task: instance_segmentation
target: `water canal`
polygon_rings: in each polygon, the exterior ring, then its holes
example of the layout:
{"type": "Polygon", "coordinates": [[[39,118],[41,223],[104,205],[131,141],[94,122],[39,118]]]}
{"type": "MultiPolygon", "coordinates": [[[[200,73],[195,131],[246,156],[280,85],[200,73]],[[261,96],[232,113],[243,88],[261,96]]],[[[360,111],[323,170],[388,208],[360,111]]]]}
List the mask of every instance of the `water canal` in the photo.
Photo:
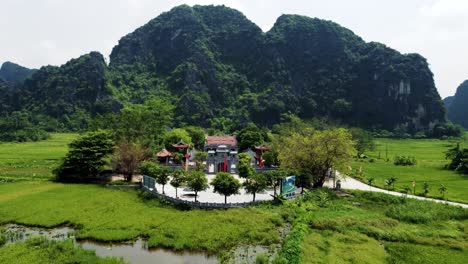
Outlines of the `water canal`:
{"type": "Polygon", "coordinates": [[[207,255],[202,253],[198,253],[186,251],[174,251],[166,249],[148,249],[144,240],[140,239],[134,242],[122,243],[104,243],[92,241],[84,241],[76,240],[74,236],[74,229],[67,227],[61,227],[49,229],[26,227],[18,225],[6,225],[5,230],[7,244],[23,241],[34,236],[42,236],[48,239],[55,240],[59,240],[72,239],[76,245],[88,249],[94,250],[97,256],[104,257],[118,257],[130,263],[146,264],[163,263],[186,264],[206,264],[218,263],[216,257],[207,255]]]}

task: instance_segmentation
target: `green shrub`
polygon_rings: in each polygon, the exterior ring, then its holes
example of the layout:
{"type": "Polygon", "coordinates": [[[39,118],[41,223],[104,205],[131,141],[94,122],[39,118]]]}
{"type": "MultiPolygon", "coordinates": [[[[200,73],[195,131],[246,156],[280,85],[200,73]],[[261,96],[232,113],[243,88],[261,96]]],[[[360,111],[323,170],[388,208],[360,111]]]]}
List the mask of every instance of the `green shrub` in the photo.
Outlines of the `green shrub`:
{"type": "Polygon", "coordinates": [[[268,264],[269,262],[268,256],[264,253],[258,253],[256,256],[255,263],[258,264],[268,264]]]}
{"type": "Polygon", "coordinates": [[[394,161],[394,165],[401,166],[411,166],[416,165],[416,159],[415,157],[407,156],[395,156],[394,161]]]}

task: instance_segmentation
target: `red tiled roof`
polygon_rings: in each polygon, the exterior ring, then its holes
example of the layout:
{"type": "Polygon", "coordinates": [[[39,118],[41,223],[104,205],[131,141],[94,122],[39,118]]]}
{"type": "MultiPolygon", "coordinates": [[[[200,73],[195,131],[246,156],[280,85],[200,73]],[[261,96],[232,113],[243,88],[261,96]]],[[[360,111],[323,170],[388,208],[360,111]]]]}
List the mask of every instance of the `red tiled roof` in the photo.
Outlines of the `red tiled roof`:
{"type": "Polygon", "coordinates": [[[158,152],[156,156],[157,156],[157,158],[173,157],[171,156],[173,156],[171,152],[170,152],[166,149],[165,148],[163,149],[159,152],[158,152]]]}
{"type": "Polygon", "coordinates": [[[235,146],[237,145],[237,141],[235,136],[208,136],[207,139],[207,145],[226,145],[235,146]]]}
{"type": "Polygon", "coordinates": [[[178,143],[173,145],[174,148],[189,148],[189,144],[184,143],[186,142],[181,141],[178,143]]]}

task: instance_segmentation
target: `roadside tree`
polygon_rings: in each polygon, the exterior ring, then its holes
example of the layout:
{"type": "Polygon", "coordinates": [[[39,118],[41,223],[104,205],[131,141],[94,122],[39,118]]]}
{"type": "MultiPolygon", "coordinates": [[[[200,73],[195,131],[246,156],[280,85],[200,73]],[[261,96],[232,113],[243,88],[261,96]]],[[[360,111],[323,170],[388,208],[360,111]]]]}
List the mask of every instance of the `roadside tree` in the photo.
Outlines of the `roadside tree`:
{"type": "Polygon", "coordinates": [[[331,168],[338,170],[345,170],[356,152],[351,134],[345,129],[340,128],[321,131],[317,131],[306,127],[303,131],[298,131],[280,139],[281,148],[278,149],[278,157],[282,167],[287,169],[291,169],[303,171],[312,175],[312,187],[317,188],[322,187],[326,179],[327,171],[331,168]]]}
{"type": "Polygon", "coordinates": [[[255,203],[256,194],[265,190],[268,184],[267,178],[266,178],[264,174],[260,173],[255,173],[248,178],[247,178],[243,184],[246,191],[248,193],[253,195],[253,200],[255,203]]]}
{"type": "Polygon", "coordinates": [[[178,188],[182,186],[186,181],[186,172],[183,170],[179,169],[172,172],[172,177],[170,183],[175,189],[176,191],[176,198],[178,198],[178,188]]]}
{"type": "Polygon", "coordinates": [[[197,202],[197,198],[198,192],[203,191],[209,188],[208,181],[206,177],[204,172],[195,170],[193,171],[189,171],[188,175],[187,176],[187,186],[192,190],[195,192],[195,202],[197,202]]]}
{"type": "Polygon", "coordinates": [[[239,190],[241,186],[240,182],[233,176],[231,174],[224,172],[219,172],[212,181],[211,184],[214,188],[214,192],[225,196],[225,205],[227,202],[227,197],[232,195],[239,194],[239,190]]]}

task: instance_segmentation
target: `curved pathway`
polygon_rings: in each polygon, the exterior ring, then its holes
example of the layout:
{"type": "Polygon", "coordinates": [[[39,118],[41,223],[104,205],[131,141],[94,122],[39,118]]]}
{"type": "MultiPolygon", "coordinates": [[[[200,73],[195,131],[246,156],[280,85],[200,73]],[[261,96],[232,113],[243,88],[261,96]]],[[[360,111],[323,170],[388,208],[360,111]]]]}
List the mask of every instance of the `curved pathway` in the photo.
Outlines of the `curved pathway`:
{"type": "MultiPolygon", "coordinates": [[[[340,179],[341,181],[341,188],[344,189],[359,190],[384,193],[396,196],[404,196],[415,199],[435,202],[448,204],[456,206],[460,206],[464,208],[468,208],[468,204],[453,202],[430,198],[401,193],[399,192],[389,191],[368,185],[353,178],[349,177],[344,177],[337,172],[337,180],[340,179]]],[[[333,181],[332,179],[325,182],[324,186],[331,188],[333,188],[333,181]]]]}

